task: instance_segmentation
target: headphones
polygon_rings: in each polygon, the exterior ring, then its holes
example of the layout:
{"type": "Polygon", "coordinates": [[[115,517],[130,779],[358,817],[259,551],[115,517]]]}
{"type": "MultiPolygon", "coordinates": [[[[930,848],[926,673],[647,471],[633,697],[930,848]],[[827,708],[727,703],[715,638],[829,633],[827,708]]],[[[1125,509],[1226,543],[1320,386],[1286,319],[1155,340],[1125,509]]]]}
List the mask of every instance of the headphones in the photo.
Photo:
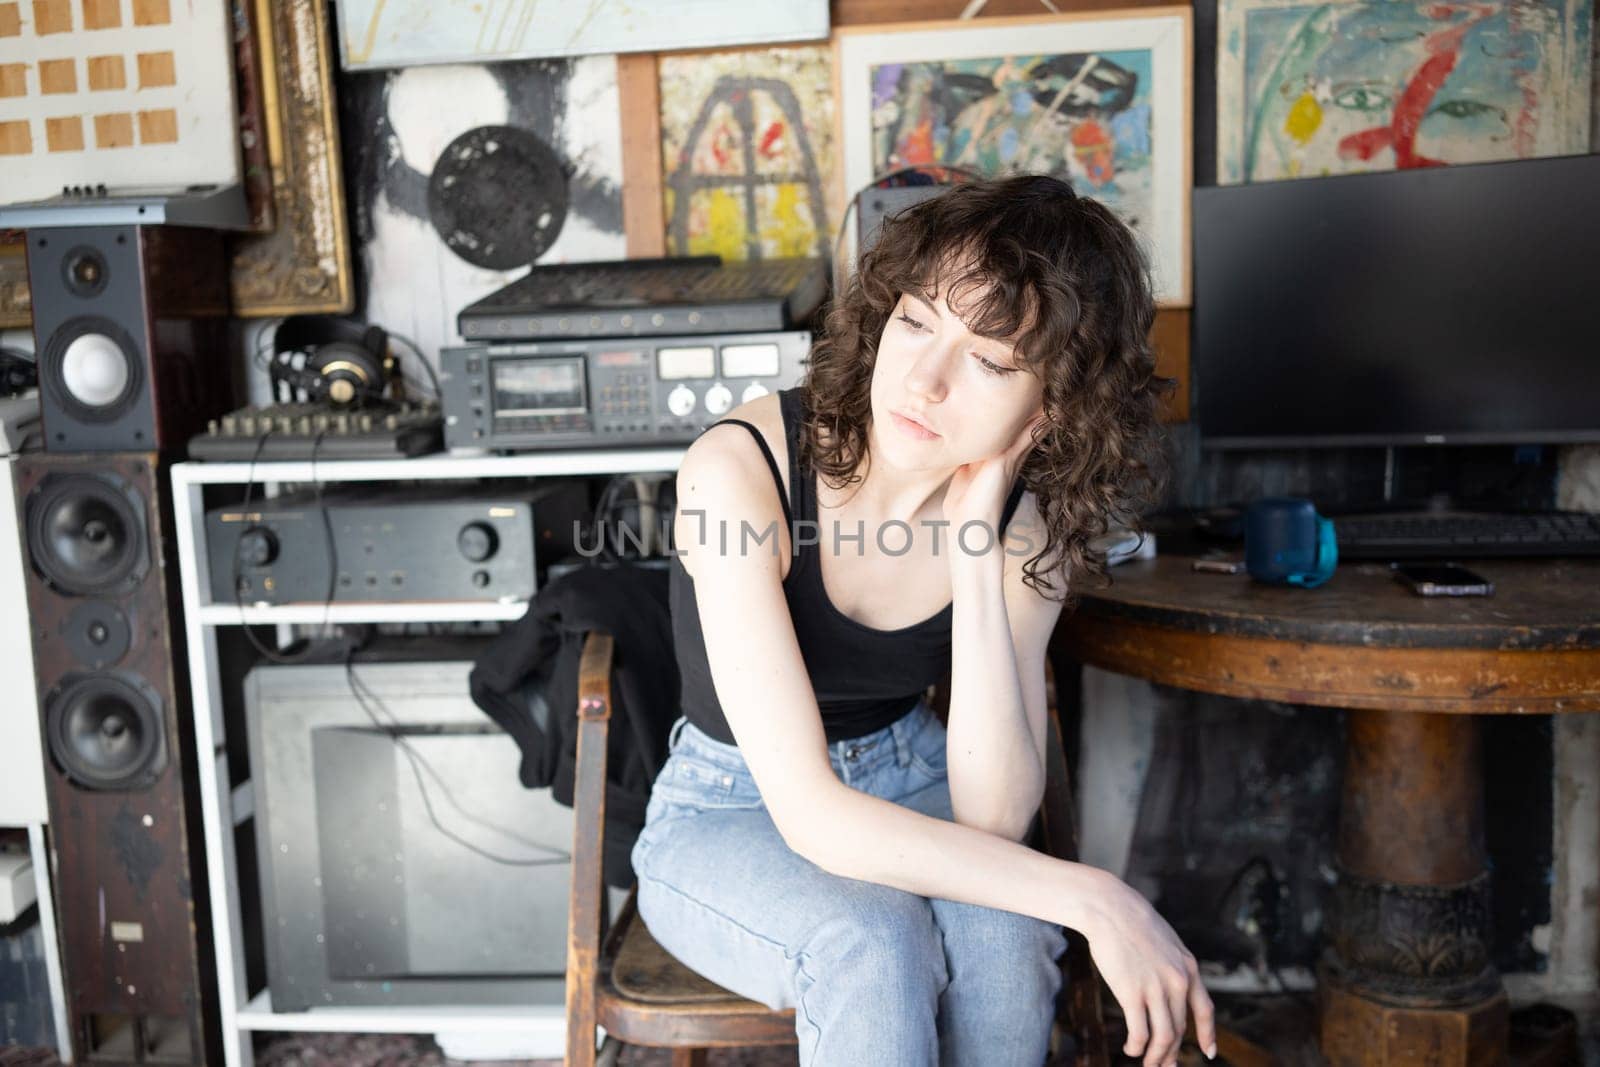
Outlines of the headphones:
{"type": "Polygon", "coordinates": [[[275,397],[288,402],[326,402],[342,408],[382,400],[398,368],[395,358],[389,353],[388,336],[381,327],[323,316],[296,316],[287,319],[275,330],[269,376],[275,397]]]}
{"type": "Polygon", "coordinates": [[[18,349],[0,346],[0,397],[8,397],[18,395],[38,385],[37,365],[32,355],[18,349]]]}

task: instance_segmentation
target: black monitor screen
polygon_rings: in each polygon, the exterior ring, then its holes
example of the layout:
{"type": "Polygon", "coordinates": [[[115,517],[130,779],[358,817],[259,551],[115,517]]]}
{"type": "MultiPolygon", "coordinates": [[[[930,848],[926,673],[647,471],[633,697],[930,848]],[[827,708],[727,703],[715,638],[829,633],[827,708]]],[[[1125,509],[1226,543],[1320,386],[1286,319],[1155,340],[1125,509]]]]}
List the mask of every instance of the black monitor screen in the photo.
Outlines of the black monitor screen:
{"type": "Polygon", "coordinates": [[[1576,156],[1196,189],[1194,195],[1195,315],[1193,361],[1198,419],[1203,441],[1211,447],[1265,447],[1281,445],[1600,441],[1600,156],[1576,156]]]}

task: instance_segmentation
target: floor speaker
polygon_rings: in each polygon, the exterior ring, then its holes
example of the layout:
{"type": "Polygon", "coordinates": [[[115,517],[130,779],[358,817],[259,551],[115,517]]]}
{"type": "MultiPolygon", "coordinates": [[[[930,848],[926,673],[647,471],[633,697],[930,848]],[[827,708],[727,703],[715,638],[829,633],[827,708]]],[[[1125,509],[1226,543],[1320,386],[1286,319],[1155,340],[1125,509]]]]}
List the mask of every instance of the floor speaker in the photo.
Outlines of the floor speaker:
{"type": "Polygon", "coordinates": [[[50,451],[172,451],[206,428],[206,421],[237,406],[226,339],[227,274],[220,232],[193,228],[122,226],[29,229],[26,242],[45,446],[50,451]]]}
{"type": "Polygon", "coordinates": [[[79,1063],[194,1064],[218,1061],[214,968],[211,949],[195,759],[171,539],[172,522],[158,454],[32,454],[17,459],[16,480],[48,801],[57,879],[57,903],[74,1046],[79,1063]]]}

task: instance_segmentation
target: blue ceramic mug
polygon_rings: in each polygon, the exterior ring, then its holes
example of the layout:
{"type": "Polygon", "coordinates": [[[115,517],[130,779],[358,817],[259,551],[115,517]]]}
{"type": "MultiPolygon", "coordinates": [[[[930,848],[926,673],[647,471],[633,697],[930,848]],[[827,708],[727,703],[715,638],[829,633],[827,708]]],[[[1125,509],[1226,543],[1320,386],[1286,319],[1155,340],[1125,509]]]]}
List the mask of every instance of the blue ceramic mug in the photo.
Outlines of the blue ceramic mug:
{"type": "Polygon", "coordinates": [[[1245,517],[1246,570],[1258,581],[1312,588],[1321,585],[1333,575],[1337,561],[1337,548],[1334,523],[1318,514],[1312,501],[1300,498],[1264,498],[1251,503],[1245,517]]]}

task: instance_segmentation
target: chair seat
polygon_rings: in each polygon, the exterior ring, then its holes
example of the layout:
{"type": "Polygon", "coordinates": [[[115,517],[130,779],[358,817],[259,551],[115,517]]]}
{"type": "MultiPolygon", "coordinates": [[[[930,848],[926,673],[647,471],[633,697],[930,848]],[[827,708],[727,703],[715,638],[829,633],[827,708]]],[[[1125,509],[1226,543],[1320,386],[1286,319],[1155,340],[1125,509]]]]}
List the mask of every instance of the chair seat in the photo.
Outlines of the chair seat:
{"type": "Polygon", "coordinates": [[[630,905],[623,912],[614,935],[615,955],[608,972],[603,971],[598,1000],[598,1022],[621,1041],[641,1045],[672,1045],[689,1038],[708,1047],[728,1045],[782,1045],[796,1042],[793,1010],[775,1011],[762,1004],[737,996],[692,971],[661,947],[630,905]]]}

